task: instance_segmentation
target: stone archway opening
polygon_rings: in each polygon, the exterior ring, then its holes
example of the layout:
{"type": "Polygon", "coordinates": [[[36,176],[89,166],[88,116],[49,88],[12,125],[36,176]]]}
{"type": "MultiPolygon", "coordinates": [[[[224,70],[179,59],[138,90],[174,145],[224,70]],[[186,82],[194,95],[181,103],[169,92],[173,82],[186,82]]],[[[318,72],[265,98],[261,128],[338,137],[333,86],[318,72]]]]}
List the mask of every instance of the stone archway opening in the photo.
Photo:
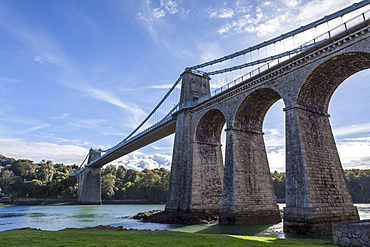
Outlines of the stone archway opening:
{"type": "Polygon", "coordinates": [[[218,213],[222,198],[222,186],[224,165],[222,152],[221,137],[226,120],[222,112],[215,109],[207,112],[200,120],[196,128],[193,146],[193,168],[192,175],[194,190],[193,188],[192,203],[192,210],[197,211],[218,213]]]}
{"type": "Polygon", "coordinates": [[[223,203],[221,207],[221,212],[220,223],[227,225],[242,225],[267,224],[280,222],[280,213],[277,206],[268,162],[266,152],[262,129],[265,116],[269,108],[281,97],[275,90],[264,88],[255,91],[246,97],[239,107],[235,115],[233,124],[227,128],[225,170],[223,197],[223,203]]]}
{"type": "Polygon", "coordinates": [[[335,91],[330,100],[329,106],[330,120],[338,151],[342,165],[344,169],[368,169],[370,166],[370,114],[368,114],[368,109],[370,109],[370,79],[370,68],[356,73],[345,80],[341,84],[335,91]]]}
{"type": "MultiPolygon", "coordinates": [[[[275,178],[274,187],[276,199],[278,203],[284,203],[285,201],[285,136],[285,132],[284,105],[283,99],[280,99],[273,104],[269,109],[266,114],[263,124],[264,141],[266,146],[266,150],[269,166],[274,180],[275,178]]],[[[279,204],[279,208],[282,209],[284,205],[283,204],[279,204]]]]}

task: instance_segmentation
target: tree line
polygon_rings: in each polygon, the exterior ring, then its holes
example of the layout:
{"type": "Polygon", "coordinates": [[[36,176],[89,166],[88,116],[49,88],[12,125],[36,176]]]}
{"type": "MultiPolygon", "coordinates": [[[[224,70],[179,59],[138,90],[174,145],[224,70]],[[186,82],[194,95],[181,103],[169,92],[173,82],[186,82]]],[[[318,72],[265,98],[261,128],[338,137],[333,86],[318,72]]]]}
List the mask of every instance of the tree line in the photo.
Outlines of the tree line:
{"type": "MultiPolygon", "coordinates": [[[[51,161],[47,161],[43,160],[38,163],[25,159],[19,159],[17,160],[0,155],[0,196],[8,195],[13,198],[34,198],[77,199],[77,186],[75,178],[69,176],[79,167],[75,165],[69,166],[61,164],[55,164],[51,161]]],[[[164,169],[144,170],[140,172],[130,169],[126,169],[122,166],[117,167],[113,166],[107,166],[101,170],[101,175],[102,181],[101,185],[102,193],[102,199],[114,200],[115,199],[145,200],[149,201],[162,202],[166,201],[168,191],[169,177],[169,172],[164,169]]]]}
{"type": "MultiPolygon", "coordinates": [[[[358,203],[370,203],[370,169],[361,170],[359,169],[353,169],[349,170],[344,170],[345,179],[348,185],[349,190],[353,200],[353,202],[358,203]]],[[[275,191],[276,198],[285,198],[285,181],[286,177],[285,173],[280,173],[276,171],[272,174],[273,183],[275,191]]]]}
{"type": "MultiPolygon", "coordinates": [[[[26,159],[18,159],[18,160],[0,155],[0,196],[8,195],[14,198],[34,198],[77,199],[77,185],[75,179],[69,176],[78,168],[76,165],[68,166],[61,164],[55,164],[51,161],[47,161],[43,160],[37,163],[26,159]]],[[[102,192],[102,199],[113,200],[145,200],[155,202],[165,202],[167,197],[168,191],[170,172],[163,169],[159,169],[136,171],[131,169],[127,169],[122,166],[117,167],[113,166],[108,166],[101,169],[101,174],[102,182],[101,186],[102,192]]],[[[345,177],[354,202],[359,203],[370,203],[370,170],[365,170],[354,169],[350,170],[345,170],[345,177]]],[[[285,196],[285,173],[276,171],[271,173],[276,197],[282,200],[285,196]]]]}

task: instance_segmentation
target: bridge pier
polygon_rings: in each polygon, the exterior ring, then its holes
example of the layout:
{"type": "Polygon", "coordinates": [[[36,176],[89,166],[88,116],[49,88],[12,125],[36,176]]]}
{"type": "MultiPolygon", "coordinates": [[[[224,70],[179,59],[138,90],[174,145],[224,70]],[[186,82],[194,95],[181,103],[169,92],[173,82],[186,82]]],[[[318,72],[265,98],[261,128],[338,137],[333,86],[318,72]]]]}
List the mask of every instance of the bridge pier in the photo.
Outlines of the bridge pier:
{"type": "Polygon", "coordinates": [[[259,131],[243,130],[234,128],[227,130],[225,172],[223,188],[223,199],[221,209],[220,224],[225,225],[243,225],[272,224],[281,222],[280,212],[277,206],[271,177],[263,137],[263,133],[259,131]]]}
{"type": "Polygon", "coordinates": [[[172,161],[168,203],[166,205],[166,211],[199,212],[207,212],[218,213],[221,200],[223,169],[222,154],[220,140],[221,131],[225,122],[224,117],[218,114],[221,112],[213,112],[195,124],[193,117],[186,110],[192,107],[197,100],[210,94],[209,77],[200,75],[187,71],[182,74],[182,87],[181,91],[180,102],[185,108],[177,114],[176,130],[172,161]],[[212,134],[217,133],[217,135],[212,134]]]}
{"type": "Polygon", "coordinates": [[[312,235],[324,235],[332,233],[332,223],[336,222],[345,221],[359,220],[357,209],[353,204],[346,182],[329,121],[329,114],[311,110],[301,106],[296,106],[284,109],[286,114],[286,206],[284,209],[284,232],[289,233],[312,235]]]}
{"type": "MultiPolygon", "coordinates": [[[[96,168],[87,166],[77,175],[78,190],[77,195],[78,193],[78,203],[83,204],[90,205],[101,204],[101,167],[96,168]]],[[[89,154],[88,164],[94,160],[100,157],[101,153],[98,151],[90,149],[89,154]]]]}

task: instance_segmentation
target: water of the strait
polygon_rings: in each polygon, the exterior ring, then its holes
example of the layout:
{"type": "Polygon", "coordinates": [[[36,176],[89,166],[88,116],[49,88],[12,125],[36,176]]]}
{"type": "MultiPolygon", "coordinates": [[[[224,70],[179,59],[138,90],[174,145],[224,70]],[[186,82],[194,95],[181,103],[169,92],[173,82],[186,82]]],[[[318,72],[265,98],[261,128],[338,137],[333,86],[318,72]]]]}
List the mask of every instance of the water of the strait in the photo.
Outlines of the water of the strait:
{"type": "MultiPolygon", "coordinates": [[[[0,205],[0,231],[28,227],[53,231],[68,228],[82,228],[100,225],[122,226],[125,228],[142,230],[146,229],[153,230],[170,230],[188,232],[223,234],[231,234],[255,236],[264,236],[285,238],[290,236],[283,233],[283,224],[250,226],[221,226],[216,224],[210,225],[190,225],[192,226],[148,223],[144,223],[138,220],[126,218],[128,216],[132,216],[138,213],[153,210],[163,210],[165,205],[96,205],[92,206],[88,205],[60,205],[22,206],[0,205]]],[[[360,215],[361,220],[370,219],[370,204],[356,204],[360,215]]],[[[280,209],[284,208],[285,204],[279,204],[280,209]]]]}

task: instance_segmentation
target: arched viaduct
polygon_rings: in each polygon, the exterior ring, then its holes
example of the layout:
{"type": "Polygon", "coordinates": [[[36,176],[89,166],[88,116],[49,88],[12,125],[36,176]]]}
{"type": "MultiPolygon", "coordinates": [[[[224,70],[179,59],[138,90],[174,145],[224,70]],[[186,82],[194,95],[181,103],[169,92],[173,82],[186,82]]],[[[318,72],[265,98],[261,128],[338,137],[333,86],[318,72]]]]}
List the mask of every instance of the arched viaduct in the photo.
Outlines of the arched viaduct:
{"type": "MultiPolygon", "coordinates": [[[[276,223],[280,221],[280,214],[276,202],[264,142],[262,128],[266,113],[275,102],[282,99],[284,103],[286,134],[286,206],[284,210],[284,231],[290,233],[299,233],[315,235],[331,234],[331,223],[340,221],[359,220],[358,213],[352,202],[345,180],[329,119],[328,108],[331,97],[339,85],[348,77],[362,70],[370,68],[370,29],[365,25],[350,33],[330,40],[289,60],[284,63],[234,87],[193,107],[183,107],[176,115],[177,121],[171,175],[169,200],[166,206],[167,211],[201,212],[205,211],[220,213],[220,224],[236,225],[276,223]],[[221,134],[226,124],[226,145],[224,158],[221,149],[221,134]]],[[[182,77],[182,93],[180,103],[188,105],[209,93],[209,77],[195,74],[191,72],[183,72],[182,77]]]]}

